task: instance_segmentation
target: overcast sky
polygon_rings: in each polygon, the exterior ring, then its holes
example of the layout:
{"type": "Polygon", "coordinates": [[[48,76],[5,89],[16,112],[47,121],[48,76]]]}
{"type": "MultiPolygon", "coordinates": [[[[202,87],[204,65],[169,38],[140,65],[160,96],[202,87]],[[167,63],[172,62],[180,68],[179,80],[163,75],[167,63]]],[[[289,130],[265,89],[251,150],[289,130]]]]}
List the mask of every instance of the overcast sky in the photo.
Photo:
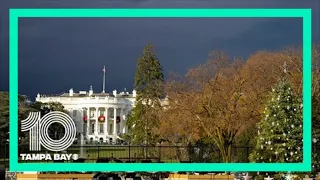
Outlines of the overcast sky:
{"type": "MultiPolygon", "coordinates": [[[[143,47],[149,42],[155,45],[157,55],[164,69],[165,77],[171,71],[183,73],[189,68],[205,62],[210,51],[219,50],[225,51],[231,56],[240,56],[245,58],[259,50],[277,50],[286,46],[300,46],[302,41],[302,19],[296,18],[236,18],[176,19],[119,18],[115,19],[107,18],[25,18],[19,20],[19,93],[28,95],[33,99],[37,93],[46,94],[58,94],[66,91],[73,87],[75,91],[88,90],[91,84],[96,92],[102,92],[102,71],[103,65],[107,65],[107,91],[110,92],[115,89],[121,92],[125,88],[131,92],[133,84],[136,63],[142,52],[143,47]]],[[[129,8],[313,8],[313,41],[319,44],[319,17],[320,1],[314,0],[228,0],[125,0],[70,0],[66,1],[50,0],[14,0],[1,0],[0,5],[0,91],[8,91],[8,8],[129,8]]]]}

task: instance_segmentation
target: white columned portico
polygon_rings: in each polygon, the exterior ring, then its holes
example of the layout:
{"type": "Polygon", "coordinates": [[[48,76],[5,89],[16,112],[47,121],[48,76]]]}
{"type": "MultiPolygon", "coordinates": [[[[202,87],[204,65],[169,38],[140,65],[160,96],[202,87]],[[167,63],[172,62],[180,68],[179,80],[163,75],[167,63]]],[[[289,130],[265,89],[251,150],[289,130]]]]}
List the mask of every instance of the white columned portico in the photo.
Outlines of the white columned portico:
{"type": "Polygon", "coordinates": [[[90,122],[91,124],[90,119],[90,108],[88,105],[87,110],[87,124],[86,122],[87,126],[87,130],[86,134],[87,140],[89,140],[90,128],[90,122]]]}
{"type": "MultiPolygon", "coordinates": [[[[110,93],[105,92],[103,93],[94,93],[92,86],[90,86],[90,89],[82,91],[76,91],[72,89],[65,93],[61,94],[61,96],[50,96],[37,94],[36,99],[37,102],[47,103],[52,101],[61,103],[66,109],[76,124],[77,130],[77,138],[83,139],[84,143],[91,142],[98,141],[102,138],[108,141],[116,141],[119,135],[123,135],[127,133],[129,128],[127,123],[128,119],[128,114],[134,106],[136,101],[137,92],[134,90],[130,93],[126,91],[118,93],[116,90],[110,93]],[[100,115],[105,117],[105,121],[100,123],[99,119],[100,115]],[[78,109],[81,107],[82,111],[78,109]]],[[[81,140],[80,144],[83,143],[81,140]]],[[[79,153],[82,155],[82,152],[79,153]]]]}
{"type": "Polygon", "coordinates": [[[105,139],[108,135],[108,109],[110,108],[106,107],[105,110],[105,114],[103,115],[105,115],[104,130],[104,137],[105,139]]]}
{"type": "Polygon", "coordinates": [[[98,107],[95,107],[95,111],[96,109],[95,114],[95,130],[94,133],[96,137],[98,134],[98,107]]]}
{"type": "Polygon", "coordinates": [[[114,123],[113,134],[116,135],[117,134],[116,127],[117,123],[116,122],[117,113],[117,109],[118,108],[114,107],[114,123]]]}

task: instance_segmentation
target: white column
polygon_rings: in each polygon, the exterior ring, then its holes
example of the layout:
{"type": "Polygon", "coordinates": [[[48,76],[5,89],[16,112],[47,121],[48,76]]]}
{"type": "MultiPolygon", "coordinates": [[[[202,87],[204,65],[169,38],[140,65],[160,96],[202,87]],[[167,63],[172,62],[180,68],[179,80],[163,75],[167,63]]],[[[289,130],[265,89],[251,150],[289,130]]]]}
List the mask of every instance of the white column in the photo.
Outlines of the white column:
{"type": "Polygon", "coordinates": [[[123,134],[124,123],[123,120],[123,108],[121,108],[120,115],[120,133],[123,134]]]}
{"type": "Polygon", "coordinates": [[[127,121],[127,117],[128,116],[124,115],[123,120],[124,121],[123,124],[124,122],[123,134],[126,134],[127,132],[127,123],[126,125],[127,121]]]}
{"type": "Polygon", "coordinates": [[[114,107],[114,126],[113,133],[115,136],[117,131],[116,130],[116,124],[117,126],[116,120],[117,112],[117,108],[114,107]]]}
{"type": "Polygon", "coordinates": [[[105,110],[105,114],[103,115],[105,115],[104,130],[104,135],[105,137],[103,138],[106,138],[108,134],[108,109],[110,108],[106,107],[105,110]]]}
{"type": "Polygon", "coordinates": [[[95,113],[95,130],[94,134],[97,135],[98,135],[98,107],[96,107],[95,110],[96,110],[95,113]]]}
{"type": "MultiPolygon", "coordinates": [[[[81,121],[83,122],[81,122],[77,124],[81,125],[80,141],[80,157],[83,158],[84,156],[84,151],[83,147],[85,143],[84,142],[84,131],[85,131],[84,127],[83,123],[84,125],[83,119],[83,115],[81,121]]],[[[84,108],[82,108],[81,114],[84,115],[84,108]]]]}
{"type": "Polygon", "coordinates": [[[89,141],[89,136],[88,136],[90,132],[90,107],[87,107],[87,129],[86,136],[88,137],[87,141],[89,141]]]}
{"type": "Polygon", "coordinates": [[[83,158],[84,158],[84,146],[83,148],[84,144],[84,138],[83,133],[81,133],[80,138],[80,157],[83,158]]]}

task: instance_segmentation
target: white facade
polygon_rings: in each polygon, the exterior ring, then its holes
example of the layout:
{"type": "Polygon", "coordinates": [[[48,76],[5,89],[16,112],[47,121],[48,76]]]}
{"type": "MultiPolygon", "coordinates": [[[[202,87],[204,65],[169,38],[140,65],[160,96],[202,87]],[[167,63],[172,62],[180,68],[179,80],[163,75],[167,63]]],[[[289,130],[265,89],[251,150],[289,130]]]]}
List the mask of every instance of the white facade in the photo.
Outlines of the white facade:
{"type": "Polygon", "coordinates": [[[72,89],[69,90],[69,93],[64,93],[57,96],[37,95],[36,101],[44,103],[53,102],[60,102],[70,114],[70,117],[72,117],[76,124],[77,129],[78,137],[87,141],[102,141],[106,142],[115,141],[118,139],[121,139],[121,135],[127,133],[128,129],[126,122],[126,118],[128,114],[131,110],[133,108],[136,96],[136,92],[134,89],[131,94],[127,92],[118,93],[115,89],[112,94],[104,93],[94,93],[91,86],[89,92],[83,91],[76,92],[72,89]],[[99,118],[105,118],[105,120],[100,122],[99,118]]]}

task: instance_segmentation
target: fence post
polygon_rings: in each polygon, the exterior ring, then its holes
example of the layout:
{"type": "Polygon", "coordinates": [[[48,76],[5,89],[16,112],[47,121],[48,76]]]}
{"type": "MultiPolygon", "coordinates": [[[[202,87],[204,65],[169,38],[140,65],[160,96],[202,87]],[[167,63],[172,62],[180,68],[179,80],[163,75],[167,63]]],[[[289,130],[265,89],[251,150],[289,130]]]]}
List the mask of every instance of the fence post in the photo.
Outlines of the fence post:
{"type": "Polygon", "coordinates": [[[129,146],[129,161],[131,161],[131,149],[130,142],[128,148],[129,146]]]}
{"type": "Polygon", "coordinates": [[[7,158],[6,160],[7,154],[7,143],[5,143],[4,145],[5,149],[4,147],[5,154],[4,152],[5,155],[4,162],[4,166],[6,169],[6,164],[7,158]]]}
{"type": "Polygon", "coordinates": [[[234,152],[237,151],[237,146],[234,147],[232,143],[231,145],[231,152],[230,157],[231,155],[230,159],[230,163],[234,162],[234,152]]]}
{"type": "Polygon", "coordinates": [[[159,161],[161,161],[161,146],[159,146],[159,161]]]}
{"type": "Polygon", "coordinates": [[[249,146],[248,144],[246,148],[247,158],[247,162],[249,162],[249,146]]]}
{"type": "MultiPolygon", "coordinates": [[[[0,141],[0,152],[2,149],[2,138],[0,141]]],[[[1,159],[1,155],[0,157],[1,159]]]]}
{"type": "Polygon", "coordinates": [[[100,146],[100,144],[98,144],[98,160],[99,158],[100,146]]]}
{"type": "Polygon", "coordinates": [[[148,151],[147,153],[148,150],[147,149],[147,144],[144,145],[145,149],[145,157],[143,158],[147,159],[148,154],[147,156],[148,151]]]}

